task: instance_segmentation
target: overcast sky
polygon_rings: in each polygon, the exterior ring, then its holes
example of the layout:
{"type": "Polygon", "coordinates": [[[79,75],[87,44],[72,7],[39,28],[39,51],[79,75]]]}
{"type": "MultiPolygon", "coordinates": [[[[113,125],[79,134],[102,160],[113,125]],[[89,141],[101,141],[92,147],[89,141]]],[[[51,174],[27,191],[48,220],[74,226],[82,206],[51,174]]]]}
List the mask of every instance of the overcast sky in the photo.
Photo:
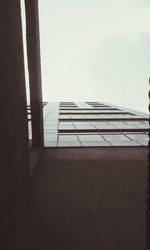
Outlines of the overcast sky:
{"type": "Polygon", "coordinates": [[[43,99],[50,101],[102,101],[142,111],[147,112],[148,100],[148,79],[150,75],[150,0],[52,0],[39,0],[40,27],[41,43],[42,77],[43,85],[43,99]]]}

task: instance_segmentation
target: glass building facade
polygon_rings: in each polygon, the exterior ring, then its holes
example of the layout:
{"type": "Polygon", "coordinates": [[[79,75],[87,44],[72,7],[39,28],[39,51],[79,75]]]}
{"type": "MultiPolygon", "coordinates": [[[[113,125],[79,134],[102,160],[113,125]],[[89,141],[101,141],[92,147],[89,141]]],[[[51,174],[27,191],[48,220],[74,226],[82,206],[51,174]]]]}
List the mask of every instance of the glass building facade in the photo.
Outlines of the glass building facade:
{"type": "MultiPolygon", "coordinates": [[[[100,147],[135,146],[142,147],[148,145],[148,130],[149,126],[148,121],[148,115],[135,111],[123,108],[105,103],[95,102],[43,102],[44,126],[44,143],[45,147],[100,147]]],[[[30,140],[32,136],[30,121],[30,107],[28,107],[29,127],[29,132],[30,140]]]]}

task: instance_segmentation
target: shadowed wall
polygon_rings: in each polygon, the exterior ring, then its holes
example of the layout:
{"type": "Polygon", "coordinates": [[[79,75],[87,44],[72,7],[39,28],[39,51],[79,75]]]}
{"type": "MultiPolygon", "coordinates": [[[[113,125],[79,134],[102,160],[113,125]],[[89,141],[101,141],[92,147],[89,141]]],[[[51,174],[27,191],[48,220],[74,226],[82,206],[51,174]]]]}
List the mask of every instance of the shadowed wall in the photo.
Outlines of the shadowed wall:
{"type": "Polygon", "coordinates": [[[1,71],[0,76],[0,101],[1,105],[0,139],[0,147],[1,151],[0,164],[0,229],[0,249],[10,249],[15,236],[16,226],[19,222],[21,213],[25,203],[27,201],[29,192],[29,159],[28,142],[27,119],[26,102],[25,83],[22,36],[20,1],[18,0],[2,0],[0,10],[0,67],[1,71]]]}

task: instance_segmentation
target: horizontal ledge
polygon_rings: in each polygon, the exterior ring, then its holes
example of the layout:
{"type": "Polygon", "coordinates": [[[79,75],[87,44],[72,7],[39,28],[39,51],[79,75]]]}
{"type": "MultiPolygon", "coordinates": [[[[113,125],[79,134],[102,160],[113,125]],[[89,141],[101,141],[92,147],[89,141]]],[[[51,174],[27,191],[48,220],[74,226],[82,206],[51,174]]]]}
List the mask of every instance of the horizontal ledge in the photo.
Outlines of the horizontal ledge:
{"type": "Polygon", "coordinates": [[[90,132],[147,132],[150,130],[146,129],[140,129],[136,128],[138,129],[134,128],[136,129],[59,129],[58,132],[61,133],[68,133],[83,132],[83,133],[90,132]]]}
{"type": "Polygon", "coordinates": [[[87,121],[106,121],[104,120],[111,121],[121,121],[123,120],[126,121],[124,120],[129,121],[140,121],[138,120],[143,121],[148,121],[148,118],[135,117],[129,118],[124,117],[122,118],[118,117],[112,118],[107,117],[105,118],[80,118],[82,119],[78,118],[59,118],[59,121],[82,121],[80,122],[87,121]]]}
{"type": "Polygon", "coordinates": [[[112,111],[114,112],[83,112],[85,113],[77,112],[65,112],[67,113],[61,112],[58,114],[63,115],[103,115],[101,114],[106,115],[106,114],[109,115],[115,115],[113,114],[120,115],[126,115],[124,114],[129,115],[135,116],[135,115],[128,112],[119,112],[121,111],[116,112],[112,111]]]}

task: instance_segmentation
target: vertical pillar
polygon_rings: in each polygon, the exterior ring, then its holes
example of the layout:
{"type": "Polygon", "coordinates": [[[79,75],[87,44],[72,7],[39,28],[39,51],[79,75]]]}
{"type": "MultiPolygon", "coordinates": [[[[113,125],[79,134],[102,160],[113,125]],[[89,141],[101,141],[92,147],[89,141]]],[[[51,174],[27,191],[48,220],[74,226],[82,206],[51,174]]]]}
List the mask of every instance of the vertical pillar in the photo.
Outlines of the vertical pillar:
{"type": "Polygon", "coordinates": [[[149,103],[148,107],[149,113],[149,129],[148,133],[149,137],[148,148],[148,157],[147,166],[148,164],[147,173],[147,201],[146,206],[147,204],[146,217],[146,243],[147,249],[150,249],[150,77],[149,80],[149,91],[148,95],[149,99],[149,103]]]}
{"type": "Polygon", "coordinates": [[[41,70],[40,49],[39,25],[38,3],[38,0],[25,0],[26,16],[26,21],[27,43],[28,65],[29,70],[30,92],[31,111],[32,131],[32,146],[35,147],[43,147],[44,142],[43,141],[43,118],[42,97],[42,89],[41,70]]]}
{"type": "Polygon", "coordinates": [[[0,249],[11,249],[12,243],[17,223],[20,217],[20,215],[28,199],[29,191],[29,181],[30,177],[29,164],[28,137],[28,127],[27,118],[25,81],[24,66],[23,51],[22,30],[21,21],[20,0],[1,0],[0,5],[0,112],[0,187],[0,249]]]}

